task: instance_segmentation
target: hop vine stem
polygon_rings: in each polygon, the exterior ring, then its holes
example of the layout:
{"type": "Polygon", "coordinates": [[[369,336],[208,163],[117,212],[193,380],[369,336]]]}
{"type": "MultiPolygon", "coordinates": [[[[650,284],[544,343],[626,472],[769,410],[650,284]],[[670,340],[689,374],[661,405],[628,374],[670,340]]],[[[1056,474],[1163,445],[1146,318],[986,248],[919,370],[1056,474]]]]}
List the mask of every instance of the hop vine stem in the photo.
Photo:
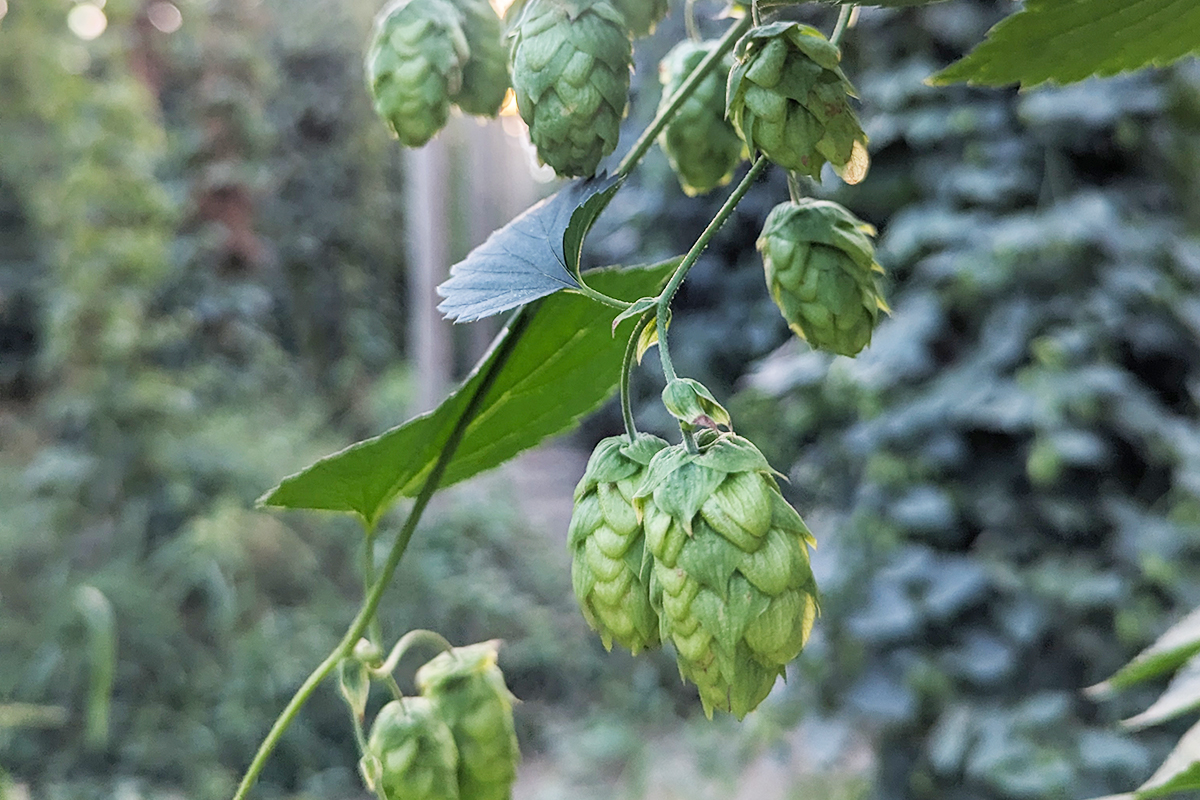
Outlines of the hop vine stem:
{"type": "Polygon", "coordinates": [[[354,646],[368,628],[417,526],[442,477],[480,405],[528,327],[537,304],[524,307],[513,316],[508,333],[488,370],[455,425],[413,504],[381,570],[354,619],[336,647],[305,680],[275,721],[256,753],[232,799],[245,800],[278,742],[314,691],[353,650],[354,646]]]}

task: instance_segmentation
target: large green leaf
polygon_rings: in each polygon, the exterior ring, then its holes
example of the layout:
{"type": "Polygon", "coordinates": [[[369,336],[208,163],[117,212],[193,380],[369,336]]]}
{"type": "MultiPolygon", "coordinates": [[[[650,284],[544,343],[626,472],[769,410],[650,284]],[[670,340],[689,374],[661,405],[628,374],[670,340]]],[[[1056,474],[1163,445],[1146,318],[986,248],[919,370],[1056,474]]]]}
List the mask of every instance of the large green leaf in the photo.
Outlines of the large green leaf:
{"type": "MultiPolygon", "coordinates": [[[[615,313],[580,295],[561,293],[519,310],[465,383],[435,410],[323,459],[283,481],[259,500],[263,506],[353,512],[372,525],[398,496],[415,496],[475,392],[492,380],[440,484],[445,487],[500,464],[517,453],[573,426],[579,418],[601,404],[617,384],[625,343],[614,335],[610,324],[615,313]]],[[[678,262],[674,260],[647,267],[599,270],[588,273],[588,283],[606,294],[631,299],[655,292],[678,262]]]]}
{"type": "Polygon", "coordinates": [[[1024,10],[1000,22],[988,33],[986,41],[965,57],[936,75],[931,81],[941,84],[965,81],[976,84],[997,85],[1020,83],[1024,88],[1048,81],[1066,84],[1097,75],[1107,76],[1152,65],[1161,66],[1200,50],[1200,3],[1195,0],[1027,0],[1024,10]]]}
{"type": "Polygon", "coordinates": [[[1106,695],[1174,670],[1200,651],[1200,609],[1196,609],[1164,633],[1161,637],[1105,682],[1092,687],[1087,691],[1093,695],[1106,695]]]}
{"type": "Polygon", "coordinates": [[[1145,711],[1124,721],[1124,725],[1130,728],[1138,729],[1156,725],[1194,710],[1200,707],[1200,657],[1194,657],[1177,672],[1162,695],[1145,711]]]}

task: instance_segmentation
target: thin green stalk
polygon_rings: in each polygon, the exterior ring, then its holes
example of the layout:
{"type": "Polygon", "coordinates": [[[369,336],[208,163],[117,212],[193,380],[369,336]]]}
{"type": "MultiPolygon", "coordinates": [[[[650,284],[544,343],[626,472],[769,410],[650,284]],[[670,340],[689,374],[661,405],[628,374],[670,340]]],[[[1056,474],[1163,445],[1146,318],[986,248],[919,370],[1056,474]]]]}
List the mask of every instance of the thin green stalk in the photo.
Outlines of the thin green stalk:
{"type": "MultiPolygon", "coordinates": [[[[670,354],[667,327],[670,305],[679,287],[719,229],[724,224],[748,191],[770,163],[765,156],[760,155],[682,260],[658,297],[656,310],[659,356],[665,379],[668,383],[677,377],[670,354]]],[[[689,430],[681,424],[684,442],[690,452],[697,451],[694,438],[689,430]]]]}
{"type": "Polygon", "coordinates": [[[440,652],[451,650],[453,646],[443,637],[435,632],[423,629],[411,630],[400,638],[387,657],[379,666],[370,668],[371,673],[376,676],[383,676],[392,674],[405,654],[415,645],[428,644],[440,652]]]}
{"type": "MultiPolygon", "coordinates": [[[[364,555],[362,569],[364,586],[363,591],[365,600],[376,580],[375,557],[375,545],[377,533],[377,521],[366,526],[364,541],[364,555]]],[[[378,617],[373,617],[369,625],[366,638],[373,643],[379,644],[382,640],[382,632],[381,623],[378,617]]]]}
{"type": "Polygon", "coordinates": [[[636,357],[637,347],[642,333],[649,323],[651,318],[647,312],[639,319],[629,339],[623,360],[620,376],[620,394],[622,414],[626,431],[631,443],[636,440],[637,430],[632,410],[630,392],[630,382],[633,362],[636,357]]]}
{"type": "Polygon", "coordinates": [[[684,15],[686,32],[690,40],[695,41],[700,41],[701,37],[699,29],[697,24],[695,10],[695,4],[696,0],[686,0],[684,15]]]}
{"type": "Polygon", "coordinates": [[[604,305],[623,311],[633,304],[610,296],[596,290],[584,283],[580,275],[578,288],[573,290],[604,305]]]}
{"type": "Polygon", "coordinates": [[[733,48],[737,41],[751,26],[751,21],[747,16],[735,22],[722,37],[715,48],[696,67],[671,98],[668,104],[660,108],[654,119],[639,138],[617,168],[617,174],[626,175],[635,167],[649,150],[657,137],[715,65],[733,48]]]}
{"type": "Polygon", "coordinates": [[[846,4],[841,7],[838,18],[830,37],[830,42],[836,46],[840,46],[842,40],[854,20],[855,13],[857,10],[857,6],[853,4],[846,4]]]}
{"type": "Polygon", "coordinates": [[[525,306],[514,315],[507,334],[488,372],[483,378],[453,429],[423,485],[389,553],[388,559],[354,619],[336,647],[304,681],[274,723],[261,744],[236,791],[233,800],[245,800],[271,754],[286,730],[317,687],[327,678],[341,660],[351,654],[355,645],[367,629],[404,554],[417,525],[477,410],[532,319],[535,306],[525,306]]]}

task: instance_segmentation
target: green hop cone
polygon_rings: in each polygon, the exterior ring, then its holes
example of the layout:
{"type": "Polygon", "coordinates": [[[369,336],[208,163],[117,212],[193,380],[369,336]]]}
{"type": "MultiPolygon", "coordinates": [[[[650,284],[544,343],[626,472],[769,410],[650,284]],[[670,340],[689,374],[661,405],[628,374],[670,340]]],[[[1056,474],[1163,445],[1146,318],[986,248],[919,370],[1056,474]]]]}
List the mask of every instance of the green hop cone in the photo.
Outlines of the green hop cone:
{"type": "Polygon", "coordinates": [[[681,445],[663,449],[652,460],[634,498],[642,513],[647,547],[654,559],[650,595],[659,613],[662,638],[675,646],[681,676],[696,684],[707,715],[720,708],[742,718],[768,695],[778,677],[803,648],[818,612],[817,591],[809,563],[808,546],[815,543],[801,518],[782,496],[767,461],[752,443],[731,433],[705,432],[699,435],[700,452],[694,455],[681,445]]]}
{"type": "Polygon", "coordinates": [[[828,161],[843,180],[853,185],[864,178],[868,169],[867,139],[849,102],[855,91],[839,66],[839,50],[814,28],[798,23],[776,23],[751,30],[735,47],[736,64],[729,76],[727,99],[728,116],[752,152],[757,149],[779,166],[819,179],[822,166],[828,161]]]}
{"type": "Polygon", "coordinates": [[[668,445],[658,437],[642,434],[632,444],[626,436],[610,437],[600,442],[592,453],[583,477],[575,489],[575,504],[570,526],[568,545],[572,554],[572,584],[582,612],[590,627],[599,633],[606,648],[610,649],[614,641],[636,653],[659,644],[659,620],[650,603],[648,591],[651,563],[645,556],[643,529],[633,506],[633,495],[651,458],[668,445]]]}
{"type": "Polygon", "coordinates": [[[458,751],[450,728],[440,717],[431,701],[419,696],[389,703],[378,712],[368,739],[366,760],[374,760],[378,771],[373,777],[389,800],[459,800],[458,769],[458,751]]]}
{"type": "Polygon", "coordinates": [[[387,123],[402,144],[416,148],[429,141],[447,122],[452,96],[462,88],[462,69],[469,56],[469,46],[461,25],[462,16],[449,0],[394,0],[377,15],[369,44],[365,67],[369,89],[377,112],[387,123]]]}
{"type": "Polygon", "coordinates": [[[510,84],[507,49],[503,40],[502,22],[488,0],[454,0],[462,16],[462,28],[470,47],[470,57],[463,66],[461,88],[453,97],[454,102],[466,113],[483,116],[495,117],[499,112],[510,84]]]}
{"type": "Polygon", "coordinates": [[[829,201],[807,199],[777,205],[768,216],[757,244],[763,258],[767,286],[789,327],[815,348],[849,356],[855,355],[869,344],[880,313],[889,311],[882,293],[883,267],[875,261],[875,253],[871,238],[875,230],[840,205],[829,201]]]}
{"type": "Polygon", "coordinates": [[[622,14],[631,33],[636,39],[652,33],[655,27],[667,14],[669,4],[668,0],[612,0],[613,6],[622,14]]]}
{"type": "MultiPolygon", "coordinates": [[[[745,144],[725,116],[725,102],[726,76],[733,67],[733,56],[727,56],[715,70],[706,75],[660,135],[658,140],[685,193],[691,196],[705,193],[730,181],[737,166],[746,156],[745,144]]],[[[659,72],[663,88],[660,108],[665,107],[692,71],[717,45],[716,41],[696,42],[685,40],[676,45],[662,60],[659,72]]]]}
{"type": "Polygon", "coordinates": [[[601,160],[615,150],[629,95],[632,47],[623,17],[607,0],[529,0],[519,15],[510,34],[512,77],[518,108],[541,160],[563,176],[591,176],[601,160]]]}
{"type": "Polygon", "coordinates": [[[416,683],[423,696],[430,700],[449,727],[458,750],[458,784],[460,795],[465,800],[509,800],[519,755],[512,714],[513,698],[497,665],[498,640],[451,649],[439,655],[420,668],[416,675],[416,683]]]}

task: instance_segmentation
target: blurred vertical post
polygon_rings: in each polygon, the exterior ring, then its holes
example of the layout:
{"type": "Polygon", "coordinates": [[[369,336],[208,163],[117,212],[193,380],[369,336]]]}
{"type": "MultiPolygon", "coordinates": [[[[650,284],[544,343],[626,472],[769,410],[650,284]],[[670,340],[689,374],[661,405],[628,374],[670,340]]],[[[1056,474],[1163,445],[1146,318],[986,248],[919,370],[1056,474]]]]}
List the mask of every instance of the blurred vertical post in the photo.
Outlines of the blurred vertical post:
{"type": "Polygon", "coordinates": [[[439,136],[420,149],[407,151],[406,164],[407,249],[410,266],[410,338],[416,377],[415,401],[419,412],[434,408],[444,396],[449,385],[452,366],[451,328],[436,309],[438,299],[435,288],[446,276],[450,261],[449,250],[450,235],[449,156],[444,137],[439,136]]]}

